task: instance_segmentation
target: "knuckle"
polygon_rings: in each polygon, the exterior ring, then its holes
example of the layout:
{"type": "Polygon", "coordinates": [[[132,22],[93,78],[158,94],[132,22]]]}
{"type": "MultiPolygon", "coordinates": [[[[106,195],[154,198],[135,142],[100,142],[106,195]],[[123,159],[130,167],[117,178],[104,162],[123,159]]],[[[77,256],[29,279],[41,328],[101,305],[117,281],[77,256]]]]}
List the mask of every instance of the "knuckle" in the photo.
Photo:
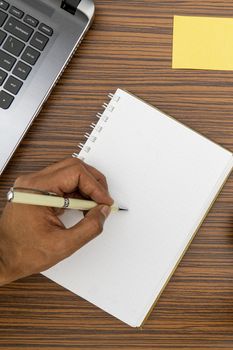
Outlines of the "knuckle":
{"type": "Polygon", "coordinates": [[[72,164],[71,164],[68,170],[69,171],[76,177],[78,173],[79,175],[85,172],[85,168],[84,168],[83,164],[80,163],[80,162],[76,162],[72,164]]]}
{"type": "Polygon", "coordinates": [[[80,160],[77,158],[69,157],[71,158],[66,158],[59,162],[60,164],[60,166],[58,170],[57,171],[65,170],[66,171],[73,171],[78,168],[80,164],[80,160]]]}
{"type": "Polygon", "coordinates": [[[66,164],[69,165],[74,165],[80,163],[80,159],[73,157],[69,157],[71,158],[67,158],[63,160],[63,162],[66,166],[66,164]]]}
{"type": "Polygon", "coordinates": [[[105,177],[102,173],[101,176],[102,181],[106,183],[107,185],[107,180],[106,175],[105,177]]]}
{"type": "Polygon", "coordinates": [[[71,158],[70,158],[68,162],[72,165],[77,166],[81,165],[83,163],[80,159],[73,157],[71,158]]]}
{"type": "Polygon", "coordinates": [[[16,180],[14,184],[14,186],[29,187],[31,183],[31,175],[23,175],[19,176],[16,180]]]}

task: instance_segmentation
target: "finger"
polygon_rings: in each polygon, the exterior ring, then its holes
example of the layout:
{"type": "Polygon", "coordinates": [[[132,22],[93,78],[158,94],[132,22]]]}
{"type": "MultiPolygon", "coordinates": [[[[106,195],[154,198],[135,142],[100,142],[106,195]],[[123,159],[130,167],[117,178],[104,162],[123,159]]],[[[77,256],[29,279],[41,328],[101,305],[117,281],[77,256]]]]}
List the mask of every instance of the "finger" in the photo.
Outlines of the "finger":
{"type": "Polygon", "coordinates": [[[33,173],[23,175],[17,178],[14,184],[15,187],[19,187],[32,188],[39,189],[47,191],[48,191],[52,190],[46,185],[46,178],[44,182],[42,180],[44,176],[53,176],[53,173],[59,170],[78,163],[81,162],[79,159],[75,159],[70,157],[63,160],[50,165],[43,169],[37,172],[31,172],[33,173]]]}
{"type": "Polygon", "coordinates": [[[55,191],[66,193],[71,193],[78,189],[82,193],[98,203],[101,204],[112,205],[113,201],[108,192],[95,178],[87,169],[82,163],[78,163],[78,164],[59,170],[54,174],[50,178],[50,185],[55,187],[55,191]]]}
{"type": "Polygon", "coordinates": [[[44,174],[60,170],[69,166],[72,166],[77,164],[80,163],[95,177],[97,181],[99,181],[104,188],[108,190],[108,187],[106,178],[102,173],[92,166],[88,164],[77,158],[67,158],[60,162],[53,164],[42,171],[43,173],[44,174]]]}
{"type": "Polygon", "coordinates": [[[77,158],[69,157],[71,158],[67,158],[59,162],[53,164],[40,171],[40,174],[43,175],[48,174],[67,167],[75,165],[81,162],[96,179],[98,181],[102,184],[102,186],[108,189],[108,187],[106,179],[104,175],[99,171],[97,169],[77,158]]]}
{"type": "Polygon", "coordinates": [[[95,201],[100,204],[104,204],[111,205],[113,204],[113,200],[110,196],[108,189],[99,182],[96,179],[90,172],[86,171],[86,172],[87,173],[83,172],[80,174],[79,183],[79,192],[85,196],[89,197],[95,201]]]}
{"type": "MultiPolygon", "coordinates": [[[[108,192],[109,194],[108,186],[106,178],[102,173],[92,166],[86,163],[83,163],[83,165],[95,178],[108,192]]],[[[79,189],[79,193],[80,193],[82,197],[87,199],[89,197],[86,194],[79,189]]]]}
{"type": "Polygon", "coordinates": [[[60,163],[57,169],[56,166],[50,166],[53,167],[53,171],[50,171],[42,176],[41,173],[37,173],[34,177],[30,176],[24,177],[24,181],[22,178],[18,182],[24,185],[23,187],[28,187],[42,189],[42,190],[54,192],[60,195],[67,193],[71,193],[78,190],[98,203],[101,204],[111,205],[113,201],[105,187],[98,181],[96,179],[88,169],[86,168],[84,163],[78,159],[70,159],[60,162],[60,163]]]}
{"type": "Polygon", "coordinates": [[[86,165],[84,165],[88,170],[95,178],[96,180],[100,182],[103,187],[107,190],[108,190],[108,186],[106,178],[101,172],[92,166],[86,163],[83,163],[86,165]]]}
{"type": "Polygon", "coordinates": [[[67,248],[67,254],[70,255],[72,254],[84,245],[96,237],[102,232],[104,223],[109,214],[111,210],[109,206],[100,205],[89,211],[84,218],[78,223],[72,227],[64,231],[64,238],[66,243],[65,245],[67,248]]]}
{"type": "Polygon", "coordinates": [[[45,175],[51,173],[52,173],[60,169],[64,168],[68,166],[71,166],[78,163],[80,161],[81,163],[81,160],[80,160],[76,158],[70,157],[71,158],[66,158],[58,162],[52,164],[41,170],[40,173],[41,175],[45,175]]]}

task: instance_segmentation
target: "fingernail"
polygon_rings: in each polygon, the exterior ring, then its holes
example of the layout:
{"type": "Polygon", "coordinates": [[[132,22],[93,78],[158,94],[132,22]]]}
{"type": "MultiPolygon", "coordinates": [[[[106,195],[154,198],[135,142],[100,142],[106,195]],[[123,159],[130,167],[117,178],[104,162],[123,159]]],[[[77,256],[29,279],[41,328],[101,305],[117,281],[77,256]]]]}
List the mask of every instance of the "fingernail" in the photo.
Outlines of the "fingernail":
{"type": "Polygon", "coordinates": [[[102,214],[105,216],[106,219],[109,215],[111,211],[111,208],[108,206],[103,206],[101,209],[102,214]]]}

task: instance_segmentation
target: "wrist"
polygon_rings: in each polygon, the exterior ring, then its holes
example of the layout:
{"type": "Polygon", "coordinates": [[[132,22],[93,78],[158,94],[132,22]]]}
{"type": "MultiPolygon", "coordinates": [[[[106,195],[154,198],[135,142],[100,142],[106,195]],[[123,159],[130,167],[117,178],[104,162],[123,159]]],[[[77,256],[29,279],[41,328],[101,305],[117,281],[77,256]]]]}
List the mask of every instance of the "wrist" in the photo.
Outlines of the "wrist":
{"type": "Polygon", "coordinates": [[[0,259],[0,287],[6,284],[7,284],[6,276],[1,260],[1,256],[0,259]]]}
{"type": "Polygon", "coordinates": [[[0,221],[0,287],[11,282],[13,279],[10,272],[7,268],[8,265],[6,259],[6,251],[7,253],[6,245],[4,241],[4,232],[1,218],[0,221]]]}
{"type": "Polygon", "coordinates": [[[4,262],[3,253],[2,238],[3,234],[1,226],[1,219],[0,221],[0,286],[1,286],[7,283],[6,280],[6,276],[4,262]]]}

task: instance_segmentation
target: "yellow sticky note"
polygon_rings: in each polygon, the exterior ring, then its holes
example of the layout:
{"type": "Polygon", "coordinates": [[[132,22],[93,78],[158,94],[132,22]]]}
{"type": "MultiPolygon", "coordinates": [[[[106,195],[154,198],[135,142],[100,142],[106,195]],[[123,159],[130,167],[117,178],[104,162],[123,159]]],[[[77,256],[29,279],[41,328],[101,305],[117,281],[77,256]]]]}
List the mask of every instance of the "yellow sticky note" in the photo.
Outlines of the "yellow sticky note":
{"type": "Polygon", "coordinates": [[[199,69],[226,70],[233,70],[233,18],[198,17],[184,16],[174,16],[173,47],[173,53],[172,68],[199,69]]]}

